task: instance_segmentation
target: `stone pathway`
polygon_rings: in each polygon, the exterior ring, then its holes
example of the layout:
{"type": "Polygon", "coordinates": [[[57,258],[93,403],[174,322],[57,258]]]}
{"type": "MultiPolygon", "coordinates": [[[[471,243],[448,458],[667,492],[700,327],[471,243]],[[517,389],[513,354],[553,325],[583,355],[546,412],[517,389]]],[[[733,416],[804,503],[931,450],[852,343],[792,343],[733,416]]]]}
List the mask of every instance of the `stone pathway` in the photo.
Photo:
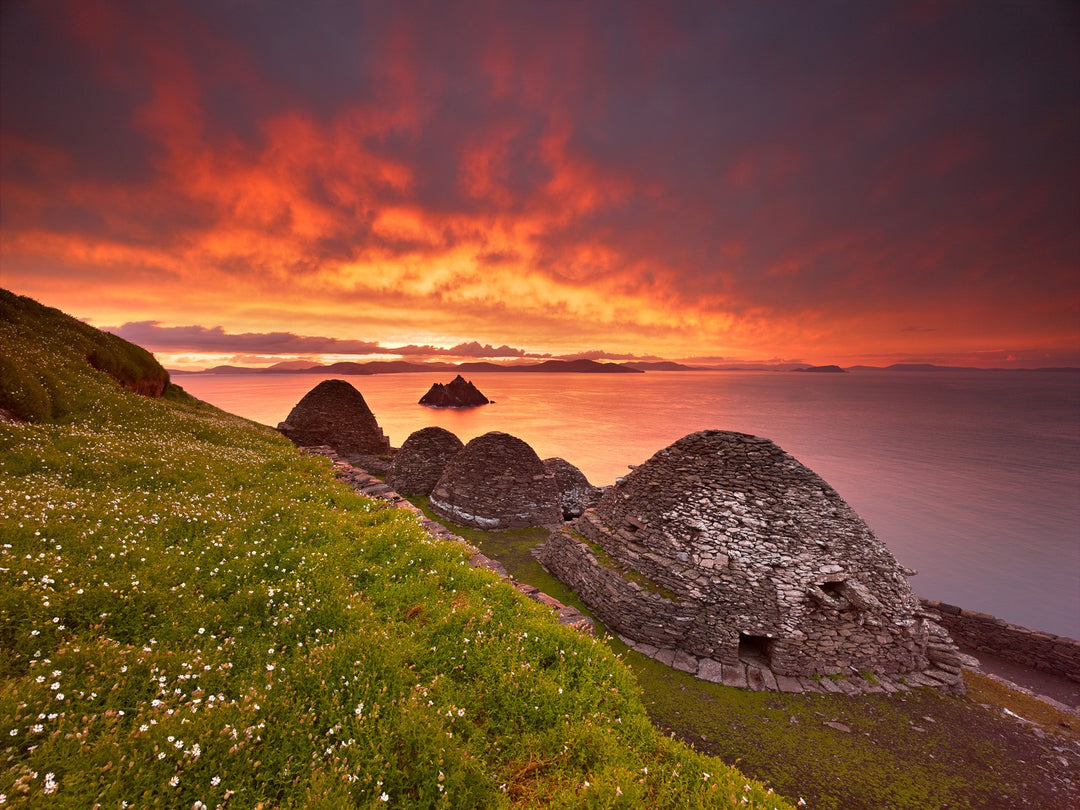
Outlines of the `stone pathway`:
{"type": "Polygon", "coordinates": [[[559,624],[565,625],[590,635],[594,633],[594,622],[571,606],[565,605],[531,585],[518,582],[509,574],[501,563],[486,556],[460,536],[455,534],[441,524],[426,517],[420,509],[375,476],[343,459],[328,446],[310,446],[301,448],[305,452],[326,457],[332,462],[335,476],[361,494],[386,501],[393,507],[412,512],[429,535],[435,538],[460,543],[472,552],[469,562],[474,568],[487,568],[524,595],[553,609],[556,613],[559,624]]]}
{"type": "MultiPolygon", "coordinates": [[[[707,657],[699,659],[681,650],[660,648],[619,634],[619,639],[630,648],[665,665],[687,672],[702,680],[755,691],[776,691],[790,693],[846,694],[850,695],[880,693],[894,694],[923,686],[949,691],[955,689],[957,676],[953,673],[931,668],[923,671],[889,675],[874,674],[869,681],[856,672],[839,678],[823,677],[819,678],[797,677],[776,674],[761,664],[741,661],[737,664],[723,664],[707,657]]],[[[972,658],[970,663],[978,664],[972,658]]]]}

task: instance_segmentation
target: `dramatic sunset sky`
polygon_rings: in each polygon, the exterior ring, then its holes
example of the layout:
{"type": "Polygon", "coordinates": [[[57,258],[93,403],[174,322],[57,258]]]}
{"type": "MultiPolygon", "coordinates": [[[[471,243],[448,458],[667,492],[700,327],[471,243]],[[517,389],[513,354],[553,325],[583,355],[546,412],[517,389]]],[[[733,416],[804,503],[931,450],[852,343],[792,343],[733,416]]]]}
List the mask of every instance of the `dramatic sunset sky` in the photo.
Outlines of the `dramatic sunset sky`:
{"type": "Polygon", "coordinates": [[[174,368],[290,359],[566,356],[686,359],[715,363],[784,360],[851,365],[914,361],[986,366],[1080,365],[1080,5],[1052,0],[955,2],[405,2],[126,2],[6,0],[0,7],[0,204],[0,284],[146,345],[174,368]]]}

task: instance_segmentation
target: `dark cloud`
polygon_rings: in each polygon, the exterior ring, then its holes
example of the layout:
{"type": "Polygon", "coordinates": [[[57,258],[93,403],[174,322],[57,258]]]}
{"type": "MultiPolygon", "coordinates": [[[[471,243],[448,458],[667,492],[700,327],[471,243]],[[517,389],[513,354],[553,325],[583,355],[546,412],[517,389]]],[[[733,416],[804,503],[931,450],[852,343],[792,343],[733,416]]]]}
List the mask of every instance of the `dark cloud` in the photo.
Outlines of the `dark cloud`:
{"type": "Polygon", "coordinates": [[[331,354],[338,355],[370,355],[381,354],[405,356],[441,356],[486,358],[533,357],[524,350],[504,345],[496,347],[474,341],[443,348],[427,345],[383,346],[375,342],[300,335],[289,332],[251,333],[229,334],[223,327],[183,326],[164,326],[156,321],[127,322],[119,327],[107,327],[106,331],[154,351],[246,354],[246,356],[331,354]]]}
{"type": "Polygon", "coordinates": [[[475,341],[462,343],[445,350],[445,354],[457,356],[463,356],[489,358],[502,357],[524,357],[529,355],[523,350],[504,345],[495,348],[489,344],[483,345],[475,341]]]}
{"type": "Polygon", "coordinates": [[[119,327],[108,327],[107,331],[146,348],[159,351],[184,351],[230,353],[278,354],[336,353],[358,355],[389,352],[373,342],[320,337],[302,336],[287,332],[229,334],[220,326],[209,328],[201,326],[164,326],[156,321],[127,322],[119,327]]]}
{"type": "Polygon", "coordinates": [[[568,354],[559,355],[554,359],[567,360],[574,360],[585,359],[597,361],[637,361],[644,362],[659,361],[665,359],[654,355],[640,355],[625,353],[614,353],[602,350],[590,350],[568,354]]]}
{"type": "MultiPolygon", "coordinates": [[[[254,298],[301,283],[313,289],[325,282],[325,307],[338,300],[455,306],[493,324],[482,338],[537,346],[539,323],[566,345],[594,345],[593,334],[682,333],[686,348],[701,336],[758,341],[760,356],[787,350],[766,340],[842,341],[855,329],[899,335],[974,333],[990,325],[1013,339],[1075,341],[1080,251],[1080,12],[1074,3],[829,2],[813,3],[498,3],[248,3],[86,1],[65,3],[5,2],[0,13],[0,124],[5,265],[24,283],[80,262],[96,281],[191,275],[192,287],[221,276],[254,298]],[[574,308],[578,292],[596,299],[574,308]]],[[[274,332],[179,331],[145,322],[124,325],[162,340],[233,343],[229,351],[351,353],[338,348],[275,348],[328,340],[274,332]]],[[[476,356],[524,356],[508,346],[475,345],[476,356]]],[[[402,353],[362,341],[341,341],[370,351],[402,353]]]]}

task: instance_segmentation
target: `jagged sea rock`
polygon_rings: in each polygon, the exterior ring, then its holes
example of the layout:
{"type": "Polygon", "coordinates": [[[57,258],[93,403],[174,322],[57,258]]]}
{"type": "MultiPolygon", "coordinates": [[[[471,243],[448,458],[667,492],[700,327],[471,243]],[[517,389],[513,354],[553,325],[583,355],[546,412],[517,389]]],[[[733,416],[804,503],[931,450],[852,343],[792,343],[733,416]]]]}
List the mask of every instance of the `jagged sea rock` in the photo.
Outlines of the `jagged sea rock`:
{"type": "Polygon", "coordinates": [[[430,505],[437,514],[457,523],[485,529],[505,529],[558,524],[563,520],[559,494],[554,476],[546,470],[534,450],[521,439],[502,432],[489,432],[472,440],[450,460],[430,496],[430,505]]]}
{"type": "Polygon", "coordinates": [[[601,490],[591,485],[580,469],[571,463],[559,457],[543,459],[544,468],[554,476],[558,488],[563,518],[567,520],[581,515],[585,509],[594,505],[599,498],[601,490]]]}
{"type": "Polygon", "coordinates": [[[304,396],[292,410],[286,420],[278,425],[278,429],[300,447],[326,445],[345,457],[359,455],[386,456],[390,450],[389,440],[383,433],[361,393],[348,382],[341,380],[324,380],[304,396]]]}
{"type": "Polygon", "coordinates": [[[429,495],[437,483],[450,459],[464,448],[462,441],[450,431],[432,426],[414,432],[405,441],[392,462],[387,481],[392,488],[404,494],[429,495]]]}
{"type": "Polygon", "coordinates": [[[488,398],[481,393],[472,382],[465,379],[458,374],[451,382],[445,385],[438,383],[433,384],[427,393],[419,400],[419,404],[431,407],[442,408],[456,408],[475,407],[489,403],[488,398]]]}
{"type": "MultiPolygon", "coordinates": [[[[638,642],[733,666],[750,663],[784,676],[846,675],[863,670],[885,674],[936,672],[929,644],[940,648],[942,632],[921,606],[896,559],[847,503],[822,479],[769,440],[727,431],[705,431],[689,435],[660,451],[604,494],[598,505],[573,522],[553,532],[538,556],[545,567],[578,593],[608,627],[638,642]]],[[[962,681],[947,686],[962,691],[962,681]]]]}

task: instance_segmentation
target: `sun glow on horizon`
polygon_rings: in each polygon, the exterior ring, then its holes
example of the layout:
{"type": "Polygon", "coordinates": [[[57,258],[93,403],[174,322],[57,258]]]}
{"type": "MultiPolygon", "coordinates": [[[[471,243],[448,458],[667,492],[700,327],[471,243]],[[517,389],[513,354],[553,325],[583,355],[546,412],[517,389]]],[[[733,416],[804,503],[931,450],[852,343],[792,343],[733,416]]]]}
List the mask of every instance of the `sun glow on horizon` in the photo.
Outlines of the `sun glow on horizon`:
{"type": "Polygon", "coordinates": [[[573,8],[574,33],[540,22],[523,6],[492,17],[413,13],[398,3],[376,15],[349,3],[311,24],[330,26],[317,38],[284,8],[261,15],[260,26],[237,25],[247,12],[208,4],[150,4],[105,0],[90,14],[80,5],[16,4],[6,20],[0,97],[0,284],[104,327],[153,321],[175,331],[151,350],[214,357],[363,356],[413,344],[442,351],[473,342],[536,356],[719,357],[730,363],[793,356],[820,365],[917,361],[1002,367],[1080,365],[1080,247],[1074,223],[1080,220],[1080,126],[1071,85],[1056,80],[1075,66],[1075,51],[1060,25],[1016,7],[988,16],[962,7],[935,6],[922,21],[875,5],[836,21],[834,9],[806,9],[783,15],[754,4],[695,8],[660,18],[646,7],[573,8]],[[762,53],[782,54],[782,71],[767,65],[762,53]],[[715,48],[716,31],[727,32],[729,47],[715,48]],[[976,42],[999,43],[990,59],[976,42]],[[1007,100],[987,89],[1017,87],[1007,100]]]}

